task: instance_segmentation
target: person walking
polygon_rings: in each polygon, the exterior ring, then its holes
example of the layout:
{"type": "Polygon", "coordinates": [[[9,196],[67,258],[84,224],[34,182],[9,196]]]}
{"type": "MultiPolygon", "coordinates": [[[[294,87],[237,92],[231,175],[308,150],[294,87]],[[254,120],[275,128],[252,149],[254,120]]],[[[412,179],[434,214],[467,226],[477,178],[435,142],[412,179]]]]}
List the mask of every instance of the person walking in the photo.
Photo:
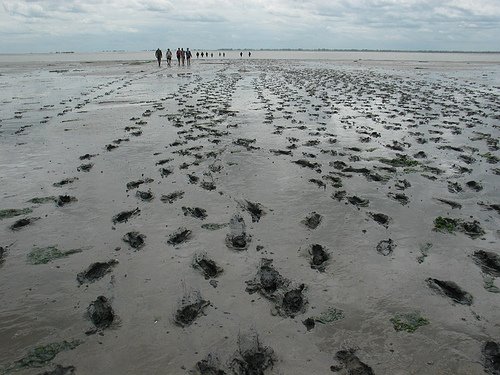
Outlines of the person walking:
{"type": "Polygon", "coordinates": [[[251,56],[251,52],[249,50],[248,55],[249,59],[251,56]]]}
{"type": "Polygon", "coordinates": [[[198,59],[200,54],[198,50],[196,53],[197,60],[198,59]]]}
{"type": "Polygon", "coordinates": [[[244,56],[243,55],[243,52],[240,52],[240,57],[244,56]]]}
{"type": "Polygon", "coordinates": [[[158,48],[155,53],[156,58],[158,61],[158,67],[160,67],[161,66],[162,52],[160,49],[161,48],[158,48]]]}
{"type": "Polygon", "coordinates": [[[173,53],[169,50],[171,49],[167,49],[166,55],[167,63],[168,66],[171,66],[172,54],[173,53]]]}
{"type": "Polygon", "coordinates": [[[190,63],[192,55],[191,50],[190,52],[189,48],[187,48],[186,53],[187,65],[190,66],[190,63]]]}
{"type": "Polygon", "coordinates": [[[181,56],[181,51],[179,47],[177,51],[176,50],[176,55],[178,62],[178,66],[180,66],[181,56]]]}
{"type": "Polygon", "coordinates": [[[182,47],[181,50],[181,61],[183,67],[185,64],[186,53],[182,47]]]}

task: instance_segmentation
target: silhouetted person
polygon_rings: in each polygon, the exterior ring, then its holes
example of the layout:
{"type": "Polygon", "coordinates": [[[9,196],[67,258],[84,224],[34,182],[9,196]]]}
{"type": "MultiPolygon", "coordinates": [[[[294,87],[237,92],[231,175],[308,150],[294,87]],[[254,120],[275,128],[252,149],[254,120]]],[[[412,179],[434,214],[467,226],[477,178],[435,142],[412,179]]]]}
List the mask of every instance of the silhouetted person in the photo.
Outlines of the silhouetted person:
{"type": "Polygon", "coordinates": [[[185,65],[186,53],[182,47],[181,50],[181,61],[183,67],[185,65]]]}
{"type": "Polygon", "coordinates": [[[203,59],[204,55],[204,52],[201,52],[201,56],[203,59]]]}
{"type": "Polygon", "coordinates": [[[173,53],[169,50],[171,49],[167,49],[166,55],[167,63],[168,66],[171,66],[172,54],[173,53]]]}
{"type": "Polygon", "coordinates": [[[155,53],[155,55],[158,61],[158,65],[159,67],[161,66],[162,52],[160,49],[161,48],[158,48],[155,53]]]}
{"type": "Polygon", "coordinates": [[[198,50],[196,53],[197,60],[198,59],[200,54],[198,50]]]}
{"type": "Polygon", "coordinates": [[[190,52],[189,48],[187,48],[186,53],[187,64],[189,67],[192,55],[191,50],[190,52]]]}
{"type": "Polygon", "coordinates": [[[249,50],[248,55],[249,59],[251,56],[251,52],[249,50]]]}
{"type": "Polygon", "coordinates": [[[243,52],[240,52],[240,57],[244,56],[243,55],[243,52]]]}
{"type": "Polygon", "coordinates": [[[176,50],[176,55],[178,62],[178,66],[180,66],[181,55],[181,51],[179,47],[177,51],[176,50]]]}
{"type": "Polygon", "coordinates": [[[213,53],[211,53],[211,57],[213,57],[213,53]]]}
{"type": "Polygon", "coordinates": [[[223,52],[223,57],[225,57],[225,52],[223,52]]]}

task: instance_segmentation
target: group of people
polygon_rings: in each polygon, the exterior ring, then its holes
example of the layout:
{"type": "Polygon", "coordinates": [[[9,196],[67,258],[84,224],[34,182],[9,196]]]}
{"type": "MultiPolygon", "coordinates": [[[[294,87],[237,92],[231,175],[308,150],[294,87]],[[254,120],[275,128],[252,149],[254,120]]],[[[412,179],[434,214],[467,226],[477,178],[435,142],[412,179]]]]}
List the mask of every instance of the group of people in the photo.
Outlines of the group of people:
{"type": "MultiPolygon", "coordinates": [[[[190,65],[192,54],[188,47],[185,52],[183,48],[178,48],[176,52],[176,57],[178,62],[178,66],[190,65]]],[[[158,48],[155,53],[155,56],[158,62],[158,66],[161,67],[161,61],[163,57],[163,54],[160,48],[158,48]]],[[[171,50],[167,49],[165,56],[167,61],[167,65],[171,67],[172,55],[173,55],[171,50]]],[[[199,58],[201,54],[202,59],[205,55],[208,59],[209,53],[207,52],[196,52],[196,57],[199,58]]],[[[219,57],[225,57],[225,52],[219,52],[219,57]]],[[[240,57],[243,57],[243,52],[240,52],[240,57]]],[[[248,57],[251,57],[251,52],[248,52],[248,57]]],[[[214,53],[211,53],[210,56],[213,57],[214,53]]]]}

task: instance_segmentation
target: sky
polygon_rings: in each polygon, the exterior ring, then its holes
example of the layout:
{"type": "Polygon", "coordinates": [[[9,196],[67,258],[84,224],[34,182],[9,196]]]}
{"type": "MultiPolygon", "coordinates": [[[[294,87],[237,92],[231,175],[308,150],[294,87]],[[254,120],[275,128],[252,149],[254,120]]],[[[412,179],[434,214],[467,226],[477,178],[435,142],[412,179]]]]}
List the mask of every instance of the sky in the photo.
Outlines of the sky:
{"type": "Polygon", "coordinates": [[[40,0],[0,0],[0,53],[54,52],[61,51],[90,52],[112,50],[136,51],[183,47],[206,50],[227,48],[242,49],[282,49],[286,48],[321,49],[455,50],[460,51],[500,51],[500,0],[236,0],[40,0]]]}

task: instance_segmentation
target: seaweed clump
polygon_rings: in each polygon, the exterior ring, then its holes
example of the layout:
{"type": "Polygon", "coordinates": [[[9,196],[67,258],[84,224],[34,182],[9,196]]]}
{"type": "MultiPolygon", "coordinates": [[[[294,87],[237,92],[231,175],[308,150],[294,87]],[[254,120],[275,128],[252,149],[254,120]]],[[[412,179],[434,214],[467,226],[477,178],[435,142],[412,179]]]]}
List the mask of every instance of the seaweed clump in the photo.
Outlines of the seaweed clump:
{"type": "Polygon", "coordinates": [[[27,255],[27,259],[29,263],[34,265],[45,264],[57,259],[66,257],[73,254],[82,252],[82,249],[74,249],[66,251],[62,251],[57,248],[57,246],[50,246],[43,248],[35,248],[27,255]]]}
{"type": "Polygon", "coordinates": [[[429,320],[421,316],[419,312],[413,312],[405,314],[398,314],[393,317],[390,320],[393,325],[394,329],[399,332],[400,331],[405,331],[411,333],[415,332],[419,327],[429,324],[429,320]]]}

